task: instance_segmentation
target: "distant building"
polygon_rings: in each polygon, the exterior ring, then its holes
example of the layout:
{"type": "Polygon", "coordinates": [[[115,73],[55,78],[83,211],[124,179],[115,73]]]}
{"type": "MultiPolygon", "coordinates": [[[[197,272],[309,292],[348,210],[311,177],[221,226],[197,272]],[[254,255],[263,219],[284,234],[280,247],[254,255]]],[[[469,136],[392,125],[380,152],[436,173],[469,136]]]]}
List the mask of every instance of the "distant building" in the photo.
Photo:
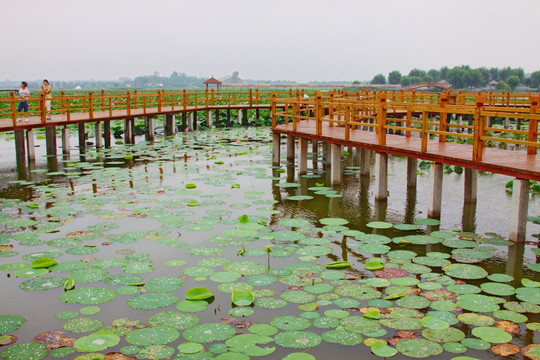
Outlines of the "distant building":
{"type": "Polygon", "coordinates": [[[222,82],[214,78],[213,75],[211,75],[213,76],[202,83],[206,85],[206,90],[208,90],[210,84],[211,85],[216,85],[217,89],[217,91],[219,91],[221,86],[222,82]]]}
{"type": "Polygon", "coordinates": [[[496,88],[497,82],[498,81],[493,80],[488,83],[488,88],[492,89],[496,88]]]}
{"type": "Polygon", "coordinates": [[[245,82],[243,80],[239,78],[239,73],[240,72],[236,71],[234,72],[233,72],[232,76],[229,76],[221,79],[222,82],[226,84],[240,84],[245,82]]]}
{"type": "Polygon", "coordinates": [[[156,77],[159,77],[159,73],[160,72],[156,71],[152,74],[156,77]]]}
{"type": "Polygon", "coordinates": [[[74,89],[76,90],[80,90],[83,88],[79,85],[77,85],[77,87],[76,85],[74,89]]]}

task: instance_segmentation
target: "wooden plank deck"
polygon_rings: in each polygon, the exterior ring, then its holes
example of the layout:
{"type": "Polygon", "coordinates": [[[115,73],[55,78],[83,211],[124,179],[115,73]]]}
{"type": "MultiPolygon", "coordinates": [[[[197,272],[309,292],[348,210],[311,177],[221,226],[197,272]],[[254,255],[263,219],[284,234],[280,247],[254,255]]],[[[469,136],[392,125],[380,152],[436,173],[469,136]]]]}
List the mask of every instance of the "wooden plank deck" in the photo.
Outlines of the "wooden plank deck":
{"type": "Polygon", "coordinates": [[[327,122],[322,122],[322,136],[316,135],[316,122],[311,119],[297,122],[297,130],[293,131],[292,123],[277,126],[273,128],[273,132],[287,135],[366,149],[393,154],[433,161],[507,175],[519,178],[540,181],[540,155],[528,155],[526,151],[508,150],[493,148],[485,148],[482,161],[472,161],[473,146],[468,144],[448,143],[442,143],[437,140],[428,140],[427,152],[421,152],[421,139],[416,137],[407,137],[403,135],[386,134],[386,145],[378,145],[378,135],[374,132],[364,130],[350,129],[350,140],[345,140],[345,128],[336,126],[330,127],[327,122]]]}
{"type": "Polygon", "coordinates": [[[70,114],[70,121],[67,120],[67,114],[56,114],[51,116],[51,120],[47,120],[46,123],[42,123],[39,116],[30,117],[28,122],[24,122],[24,113],[18,115],[23,115],[23,120],[18,122],[16,127],[13,126],[12,119],[6,118],[0,120],[0,132],[4,132],[18,130],[40,128],[51,126],[60,126],[81,123],[107,121],[152,116],[198,111],[230,110],[257,109],[270,109],[272,104],[254,104],[251,106],[248,104],[238,104],[234,105],[229,105],[189,106],[185,109],[181,106],[172,108],[171,106],[162,106],[161,111],[157,108],[147,108],[146,112],[141,108],[130,110],[130,115],[127,114],[127,110],[113,110],[110,114],[108,110],[104,111],[94,111],[92,119],[89,112],[74,112],[70,114]]]}

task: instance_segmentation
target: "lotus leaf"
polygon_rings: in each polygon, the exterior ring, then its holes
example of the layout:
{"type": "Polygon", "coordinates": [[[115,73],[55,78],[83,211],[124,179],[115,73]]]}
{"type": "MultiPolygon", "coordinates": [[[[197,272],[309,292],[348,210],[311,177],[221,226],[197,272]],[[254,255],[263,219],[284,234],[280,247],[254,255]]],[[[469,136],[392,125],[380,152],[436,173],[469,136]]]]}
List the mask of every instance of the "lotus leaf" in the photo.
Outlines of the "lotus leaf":
{"type": "Polygon", "coordinates": [[[472,334],[477,337],[487,342],[494,343],[504,343],[508,342],[512,340],[512,336],[506,332],[498,328],[494,327],[477,327],[472,330],[472,334]]]}
{"type": "Polygon", "coordinates": [[[279,333],[274,337],[274,341],[279,345],[283,347],[289,348],[304,349],[311,348],[319,345],[322,339],[319,335],[312,332],[300,331],[285,331],[279,333]]]}
{"type": "Polygon", "coordinates": [[[176,340],[180,335],[178,331],[174,328],[169,326],[157,326],[155,327],[151,327],[139,329],[134,330],[128,333],[125,338],[127,342],[133,345],[143,346],[154,345],[161,345],[170,343],[176,340]]]}
{"type": "Polygon", "coordinates": [[[429,340],[416,338],[417,339],[406,339],[399,342],[396,346],[396,350],[402,354],[410,357],[417,358],[424,358],[441,354],[443,351],[443,347],[435,342],[429,340]]]}
{"type": "Polygon", "coordinates": [[[22,343],[13,345],[6,349],[0,352],[0,356],[5,360],[41,360],[48,356],[48,352],[45,345],[36,343],[22,343]]]}
{"type": "Polygon", "coordinates": [[[116,292],[110,289],[105,288],[91,287],[87,287],[85,288],[81,288],[70,290],[61,295],[60,298],[63,301],[67,303],[73,303],[85,305],[94,305],[104,303],[113,300],[116,296],[116,292]]]}
{"type": "Polygon", "coordinates": [[[232,294],[231,299],[234,304],[238,306],[247,306],[252,304],[254,300],[254,298],[253,293],[249,290],[245,290],[247,291],[233,291],[232,294]]]}
{"type": "Polygon", "coordinates": [[[133,297],[128,300],[128,306],[134,309],[145,310],[150,310],[170,306],[178,302],[179,300],[178,296],[168,293],[143,293],[143,294],[133,297]]]}
{"type": "Polygon", "coordinates": [[[186,340],[196,342],[206,343],[215,341],[226,340],[230,338],[235,335],[236,331],[233,327],[227,324],[219,323],[206,323],[204,324],[197,325],[184,331],[183,335],[186,340]]]}
{"type": "Polygon", "coordinates": [[[105,331],[99,331],[97,332],[80,338],[75,341],[74,346],[75,349],[82,352],[97,351],[101,351],[106,349],[112,347],[116,346],[120,341],[120,337],[118,335],[105,331]]]}
{"type": "Polygon", "coordinates": [[[270,337],[261,335],[253,334],[241,334],[233,337],[227,340],[226,343],[227,346],[230,350],[241,353],[251,356],[265,356],[270,354],[275,351],[275,347],[260,347],[256,344],[266,344],[274,340],[270,337]]]}

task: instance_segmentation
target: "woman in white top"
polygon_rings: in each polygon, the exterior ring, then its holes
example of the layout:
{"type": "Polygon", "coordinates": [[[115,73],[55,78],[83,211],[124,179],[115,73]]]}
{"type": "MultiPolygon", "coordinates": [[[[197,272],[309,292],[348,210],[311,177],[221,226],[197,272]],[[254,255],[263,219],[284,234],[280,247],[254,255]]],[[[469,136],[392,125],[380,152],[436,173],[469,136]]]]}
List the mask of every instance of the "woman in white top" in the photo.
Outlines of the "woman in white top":
{"type": "MultiPolygon", "coordinates": [[[[18,107],[18,112],[20,115],[20,112],[24,110],[26,117],[25,121],[28,122],[28,100],[30,96],[30,93],[28,89],[28,84],[24,80],[21,84],[21,87],[18,92],[20,101],[18,107]]],[[[18,121],[22,121],[22,118],[19,118],[18,121]]]]}

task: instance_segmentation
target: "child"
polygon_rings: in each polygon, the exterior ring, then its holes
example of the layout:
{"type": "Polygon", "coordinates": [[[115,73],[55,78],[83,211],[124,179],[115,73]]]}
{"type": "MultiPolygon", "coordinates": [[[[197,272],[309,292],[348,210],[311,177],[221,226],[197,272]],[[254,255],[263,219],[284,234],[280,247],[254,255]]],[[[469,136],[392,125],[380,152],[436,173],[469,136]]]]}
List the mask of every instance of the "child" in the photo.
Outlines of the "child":
{"type": "MultiPolygon", "coordinates": [[[[25,122],[28,122],[28,98],[30,97],[30,93],[27,87],[28,87],[28,83],[24,81],[21,83],[21,87],[18,92],[19,92],[19,97],[21,101],[19,103],[17,112],[20,114],[21,111],[24,110],[26,117],[25,122]]],[[[18,121],[22,121],[22,118],[19,118],[18,121]]]]}
{"type": "Polygon", "coordinates": [[[43,82],[44,86],[41,86],[45,96],[45,111],[46,111],[48,115],[45,120],[51,120],[51,99],[52,101],[51,87],[48,81],[49,80],[44,79],[43,82]]]}

